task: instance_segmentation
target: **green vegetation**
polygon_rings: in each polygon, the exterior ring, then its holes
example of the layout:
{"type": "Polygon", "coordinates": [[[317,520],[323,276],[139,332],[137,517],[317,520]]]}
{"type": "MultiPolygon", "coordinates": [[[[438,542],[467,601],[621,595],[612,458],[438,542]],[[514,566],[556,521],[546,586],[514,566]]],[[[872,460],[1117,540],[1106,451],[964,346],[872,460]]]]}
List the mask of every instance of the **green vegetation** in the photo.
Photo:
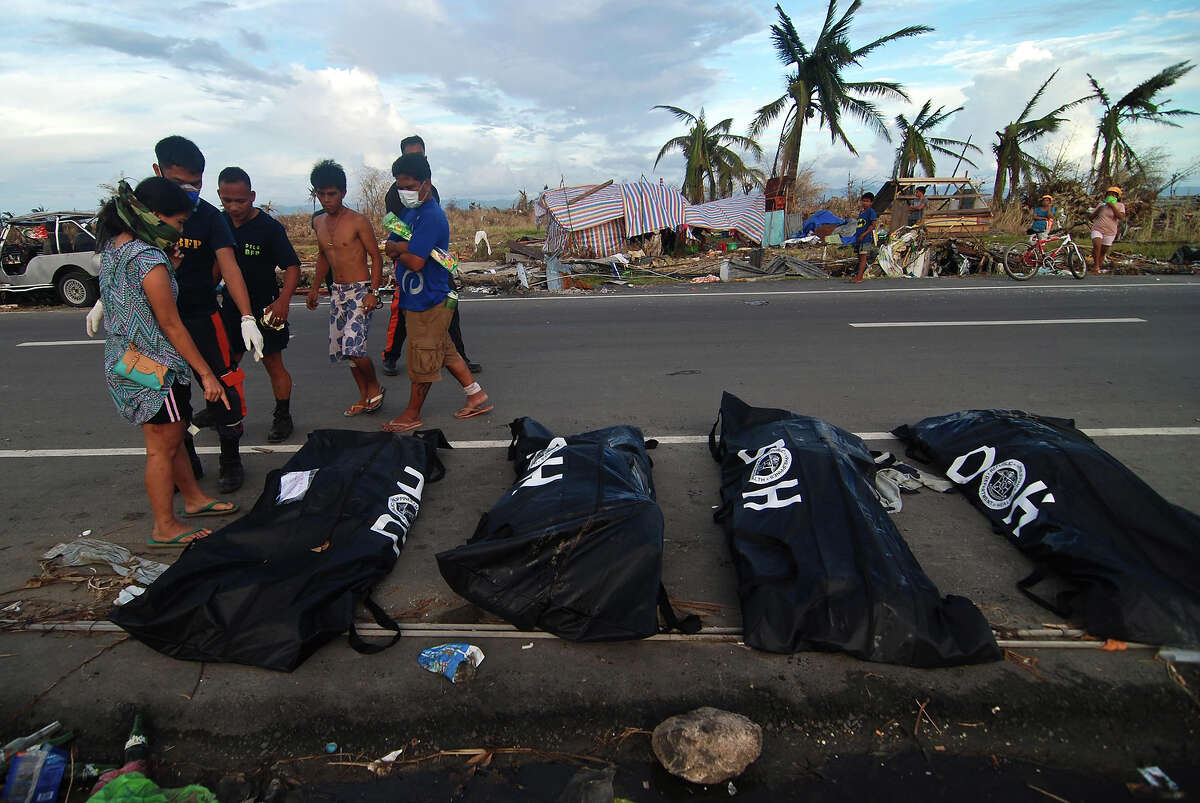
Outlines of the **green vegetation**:
{"type": "Polygon", "coordinates": [[[811,120],[829,129],[832,142],[841,142],[851,153],[858,154],[842,127],[843,114],[858,119],[890,142],[890,135],[881,114],[871,98],[908,98],[899,83],[880,81],[851,82],[842,75],[850,66],[859,66],[866,57],[887,43],[933,31],[931,27],[923,25],[907,26],[855,49],[849,42],[850,27],[862,0],[854,0],[839,19],[836,0],[829,0],[823,25],[811,48],[803,43],[792,21],[779,5],[775,6],[780,21],[770,28],[777,57],[785,67],[794,67],[785,77],[786,93],[759,109],[749,131],[751,136],[759,136],[783,113],[783,125],[775,166],[775,175],[796,175],[804,127],[811,120]]]}
{"type": "Polygon", "coordinates": [[[665,110],[690,127],[687,133],[668,140],[661,148],[655,162],[655,167],[666,154],[673,150],[681,152],[686,160],[681,193],[692,203],[701,203],[706,200],[706,185],[708,200],[730,196],[735,187],[745,192],[764,183],[761,171],[747,166],[735,148],[745,151],[757,158],[762,158],[762,149],[754,139],[730,133],[733,118],[727,118],[711,126],[707,124],[703,108],[697,116],[679,107],[657,104],[654,108],[665,110]]]}

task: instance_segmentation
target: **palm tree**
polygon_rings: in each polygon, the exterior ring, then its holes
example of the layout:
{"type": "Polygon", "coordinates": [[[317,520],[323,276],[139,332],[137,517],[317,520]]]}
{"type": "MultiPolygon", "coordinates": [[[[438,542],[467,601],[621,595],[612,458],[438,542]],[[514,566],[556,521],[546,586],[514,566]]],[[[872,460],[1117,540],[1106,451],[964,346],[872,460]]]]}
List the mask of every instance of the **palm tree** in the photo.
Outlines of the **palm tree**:
{"type": "Polygon", "coordinates": [[[758,110],[749,130],[750,136],[758,136],[783,113],[783,125],[774,166],[775,175],[796,175],[804,126],[811,119],[829,128],[832,143],[841,141],[852,154],[858,154],[842,127],[843,113],[855,117],[888,141],[890,136],[881,114],[869,97],[909,99],[898,83],[881,81],[850,82],[843,78],[842,71],[851,66],[860,66],[863,59],[883,44],[932,31],[931,27],[921,25],[907,26],[855,49],[848,42],[849,28],[862,0],[853,0],[845,14],[837,18],[837,0],[829,0],[826,16],[820,32],[811,49],[802,42],[791,20],[779,5],[775,6],[780,21],[770,27],[777,58],[787,67],[795,69],[785,74],[786,92],[758,110]]]}
{"type": "Polygon", "coordinates": [[[991,146],[997,162],[997,170],[993,188],[993,206],[999,206],[1005,199],[1006,186],[1010,200],[1023,180],[1031,181],[1036,173],[1044,174],[1048,168],[1022,148],[1057,131],[1066,120],[1062,115],[1066,110],[1092,99],[1092,94],[1065,104],[1038,118],[1030,120],[1030,114],[1047,87],[1057,74],[1057,69],[1040,87],[1031,98],[1016,121],[1008,123],[1002,131],[997,131],[998,142],[991,146]]]}
{"type": "Polygon", "coordinates": [[[1116,171],[1122,167],[1133,170],[1142,168],[1141,161],[1121,130],[1121,124],[1145,121],[1173,127],[1180,127],[1172,118],[1196,115],[1194,111],[1161,108],[1172,101],[1153,102],[1154,96],[1175,83],[1194,68],[1187,60],[1170,66],[1135,87],[1115,103],[1111,102],[1108,94],[1090,73],[1088,77],[1095,94],[1105,109],[1098,125],[1096,138],[1092,151],[1092,161],[1098,187],[1106,186],[1114,180],[1116,171]]]}
{"type": "Polygon", "coordinates": [[[967,150],[981,151],[978,147],[967,142],[944,138],[929,136],[930,132],[954,114],[962,110],[961,106],[943,113],[944,106],[931,111],[931,101],[926,101],[914,119],[910,122],[903,113],[895,116],[895,127],[900,140],[893,169],[893,176],[897,178],[913,177],[915,168],[920,167],[929,178],[935,175],[934,152],[963,160],[974,167],[978,166],[964,155],[967,150]],[[950,146],[962,148],[962,154],[949,150],[950,146]]]}
{"type": "Polygon", "coordinates": [[[670,139],[662,146],[655,162],[655,166],[672,150],[679,150],[686,160],[681,193],[692,203],[704,203],[707,188],[707,198],[714,199],[731,193],[735,183],[752,184],[761,183],[761,172],[747,165],[734,148],[747,152],[760,159],[763,151],[753,138],[729,133],[733,122],[732,118],[727,118],[711,126],[707,124],[703,108],[697,116],[676,106],[657,105],[652,108],[666,110],[690,127],[687,133],[670,139]]]}

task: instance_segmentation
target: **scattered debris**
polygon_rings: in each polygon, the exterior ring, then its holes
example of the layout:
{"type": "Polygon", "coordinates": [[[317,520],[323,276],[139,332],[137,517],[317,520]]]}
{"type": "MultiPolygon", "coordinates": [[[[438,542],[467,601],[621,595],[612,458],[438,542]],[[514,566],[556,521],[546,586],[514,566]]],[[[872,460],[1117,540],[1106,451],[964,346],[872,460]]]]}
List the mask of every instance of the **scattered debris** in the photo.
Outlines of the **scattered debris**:
{"type": "Polygon", "coordinates": [[[703,707],[693,711],[666,719],[653,730],[651,742],[655,755],[667,771],[694,783],[713,784],[725,782],[740,774],[761,755],[763,732],[760,726],[744,716],[710,707],[703,707]]]}
{"type": "Polygon", "coordinates": [[[713,283],[722,281],[719,276],[710,273],[703,276],[696,277],[690,280],[692,284],[713,283]]]}
{"type": "Polygon", "coordinates": [[[390,771],[391,767],[403,753],[405,748],[403,747],[392,751],[378,759],[370,762],[369,769],[377,775],[385,775],[390,771]]]}
{"type": "Polygon", "coordinates": [[[98,563],[107,564],[119,575],[145,585],[151,584],[169,567],[165,564],[133,555],[127,548],[99,539],[81,537],[71,542],[58,544],[42,555],[42,560],[52,562],[57,561],[64,566],[80,566],[98,563]]]}
{"type": "Polygon", "coordinates": [[[613,780],[617,769],[613,765],[600,768],[581,767],[568,781],[565,787],[557,799],[561,803],[609,803],[614,800],[613,780]]]}
{"type": "Polygon", "coordinates": [[[324,747],[325,753],[330,754],[336,753],[338,750],[338,744],[335,742],[328,742],[324,747]]]}
{"type": "Polygon", "coordinates": [[[1026,783],[1027,787],[1047,797],[1060,803],[1071,803],[1067,799],[1063,798],[1037,786],[1026,783]]]}
{"type": "Polygon", "coordinates": [[[442,674],[454,683],[468,682],[474,679],[475,671],[484,659],[483,651],[473,645],[462,643],[449,643],[423,650],[418,657],[419,664],[428,671],[442,674]]]}
{"type": "Polygon", "coordinates": [[[532,642],[527,643],[529,644],[522,645],[521,649],[524,650],[532,649],[534,647],[534,643],[532,642]]]}
{"type": "Polygon", "coordinates": [[[1138,772],[1145,780],[1147,784],[1142,784],[1130,782],[1126,784],[1128,791],[1136,797],[1170,800],[1184,799],[1185,795],[1178,785],[1157,766],[1138,767],[1138,772]]]}

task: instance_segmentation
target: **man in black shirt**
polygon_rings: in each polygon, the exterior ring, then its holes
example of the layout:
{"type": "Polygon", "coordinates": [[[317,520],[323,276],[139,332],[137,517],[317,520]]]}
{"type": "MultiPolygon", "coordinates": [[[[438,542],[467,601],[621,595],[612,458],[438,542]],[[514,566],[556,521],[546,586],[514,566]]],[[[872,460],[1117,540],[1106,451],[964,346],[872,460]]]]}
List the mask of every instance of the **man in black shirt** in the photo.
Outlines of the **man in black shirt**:
{"type": "MultiPolygon", "coordinates": [[[[389,376],[395,376],[400,372],[396,362],[402,355],[403,343],[406,337],[406,329],[403,312],[400,308],[400,298],[402,294],[398,289],[392,299],[386,345],[383,355],[382,372],[389,376]]],[[[462,339],[459,307],[456,307],[449,328],[449,333],[452,341],[472,373],[481,373],[482,366],[469,360],[462,339]]],[[[400,217],[405,209],[400,200],[397,184],[393,183],[385,195],[385,204],[386,210],[400,217]]],[[[402,155],[413,153],[425,154],[425,145],[422,137],[414,135],[401,140],[402,155]]],[[[440,206],[440,196],[436,188],[431,186],[432,197],[440,206]]]]}
{"type": "MultiPolygon", "coordinates": [[[[155,147],[154,173],[182,187],[195,201],[196,207],[184,226],[178,245],[184,257],[175,272],[178,285],[177,304],[182,321],[202,355],[225,386],[230,406],[209,402],[206,409],[217,430],[221,450],[218,486],[221,493],[232,493],[244,483],[244,471],[239,452],[239,442],[244,430],[242,422],[246,412],[243,391],[244,373],[236,367],[230,343],[218,307],[215,277],[219,274],[240,314],[240,330],[245,347],[261,360],[263,340],[255,322],[246,287],[233,250],[235,240],[222,213],[200,197],[205,159],[195,144],[181,136],[173,135],[160,140],[155,147]]],[[[184,439],[198,478],[203,473],[190,436],[184,439]]],[[[218,515],[227,511],[213,509],[218,515]]]]}
{"type": "MultiPolygon", "coordinates": [[[[291,435],[294,427],[290,412],[292,378],[283,363],[282,354],[290,339],[288,316],[291,299],[300,278],[299,260],[283,226],[267,213],[254,206],[255,196],[249,175],[239,167],[227,167],[218,176],[218,194],[236,241],[236,255],[264,343],[262,363],[269,377],[276,402],[272,425],[266,438],[270,442],[281,442],[291,435]],[[284,269],[284,285],[281,293],[276,277],[276,267],[284,269]]],[[[240,324],[234,304],[226,289],[222,307],[222,316],[236,363],[240,361],[245,351],[237,345],[240,324]]]]}

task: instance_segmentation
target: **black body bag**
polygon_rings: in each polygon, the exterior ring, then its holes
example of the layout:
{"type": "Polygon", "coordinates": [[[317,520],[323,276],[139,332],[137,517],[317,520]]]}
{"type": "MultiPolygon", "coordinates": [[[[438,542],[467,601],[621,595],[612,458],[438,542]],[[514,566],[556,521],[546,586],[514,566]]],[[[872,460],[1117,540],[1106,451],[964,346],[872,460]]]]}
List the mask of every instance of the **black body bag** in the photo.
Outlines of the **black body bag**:
{"type": "Polygon", "coordinates": [[[250,513],[207,537],[190,544],[175,563],[138,597],[114,611],[111,620],[151,647],[167,655],[186,660],[239,663],[286,671],[295,669],[322,645],[348,630],[350,643],[359,652],[376,653],[399,639],[399,626],[368,596],[377,582],[392,570],[418,511],[424,483],[437,481],[446,473],[436,454],[437,431],[430,440],[392,434],[317,429],[283,468],[269,473],[262,493],[250,513]],[[379,624],[397,632],[391,643],[366,644],[354,630],[355,609],[363,600],[379,624]]]}
{"type": "Polygon", "coordinates": [[[1165,500],[1130,470],[1074,427],[1073,420],[1042,417],[1019,411],[973,410],[925,419],[912,426],[902,426],[893,433],[909,444],[909,455],[927,461],[947,475],[994,527],[1040,566],[1037,571],[1018,585],[1029,597],[1063,617],[1078,620],[1091,635],[1112,639],[1194,647],[1200,645],[1200,517],[1165,500]],[[1052,602],[1032,593],[1031,588],[1048,575],[1056,575],[1070,586],[1052,602]]]}
{"type": "Polygon", "coordinates": [[[525,630],[539,628],[571,641],[616,641],[650,637],[659,632],[658,612],[661,608],[667,627],[698,632],[700,621],[693,616],[677,621],[661,585],[664,519],[655,498],[648,447],[639,428],[620,426],[559,438],[537,422],[523,417],[510,424],[514,438],[508,453],[516,468],[517,483],[482,517],[468,544],[437,554],[438,567],[449,586],[467,600],[525,630]]]}
{"type": "Polygon", "coordinates": [[[713,517],[724,526],[738,575],[745,644],[776,653],[840,650],[870,661],[925,667],[971,664],[997,660],[1002,657],[986,619],[969,599],[951,595],[943,598],[922,569],[876,496],[872,482],[876,466],[869,450],[860,438],[820,420],[782,410],[752,407],[726,392],[710,440],[710,450],[721,466],[721,507],[713,517]]]}

